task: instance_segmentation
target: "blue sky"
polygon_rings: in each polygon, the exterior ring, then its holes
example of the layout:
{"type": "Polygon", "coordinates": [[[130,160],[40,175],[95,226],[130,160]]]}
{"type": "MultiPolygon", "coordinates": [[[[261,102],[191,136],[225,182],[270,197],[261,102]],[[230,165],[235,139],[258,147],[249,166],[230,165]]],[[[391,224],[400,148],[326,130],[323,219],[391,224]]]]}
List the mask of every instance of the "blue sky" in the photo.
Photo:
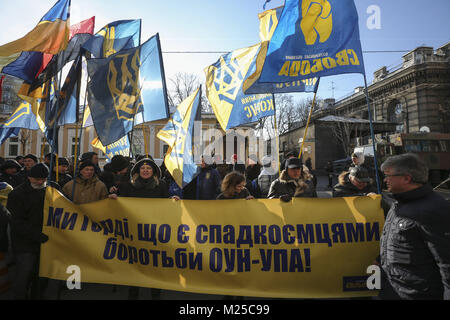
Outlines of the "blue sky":
{"type": "MultiPolygon", "coordinates": [[[[96,15],[96,31],[109,22],[124,19],[142,19],[142,42],[159,31],[163,52],[176,51],[205,51],[224,52],[250,46],[259,42],[259,23],[257,14],[263,11],[264,0],[118,0],[72,0],[71,23],[75,23],[96,15]]],[[[363,51],[411,50],[422,45],[437,48],[450,41],[450,0],[355,0],[359,16],[360,32],[363,51]],[[380,8],[381,20],[380,29],[368,30],[367,21],[371,15],[366,10],[374,4],[380,8]]],[[[0,45],[21,37],[31,30],[57,0],[0,0],[2,8],[0,22],[0,45]]],[[[207,54],[163,53],[167,80],[171,78],[178,72],[194,73],[204,82],[204,69],[217,60],[221,54],[215,53],[207,54]]],[[[321,98],[331,97],[333,93],[331,89],[333,82],[335,98],[339,98],[351,92],[355,87],[364,85],[362,74],[322,77],[318,93],[321,98]]],[[[400,64],[403,52],[395,53],[365,53],[364,58],[368,82],[372,81],[374,71],[383,66],[391,67],[400,64]]],[[[272,0],[265,9],[283,5],[284,0],[272,0]]],[[[297,100],[312,94],[294,94],[297,100]]]]}

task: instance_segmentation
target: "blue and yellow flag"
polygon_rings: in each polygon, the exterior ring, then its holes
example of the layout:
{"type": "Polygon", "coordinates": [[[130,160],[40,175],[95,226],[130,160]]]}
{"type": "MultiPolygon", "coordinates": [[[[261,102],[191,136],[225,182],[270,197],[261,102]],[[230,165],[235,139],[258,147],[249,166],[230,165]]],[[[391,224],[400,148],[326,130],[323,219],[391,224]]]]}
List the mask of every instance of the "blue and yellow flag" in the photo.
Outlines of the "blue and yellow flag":
{"type": "Polygon", "coordinates": [[[258,57],[257,68],[261,68],[261,74],[258,81],[262,83],[283,83],[312,78],[348,73],[364,73],[363,59],[359,35],[358,16],[355,5],[353,0],[286,0],[285,5],[277,26],[267,48],[266,57],[258,57]]]}
{"type": "Polygon", "coordinates": [[[21,128],[3,128],[1,125],[0,130],[0,145],[4,143],[8,138],[18,136],[19,133],[21,128]]]}
{"type": "Polygon", "coordinates": [[[116,155],[122,155],[128,157],[130,154],[130,142],[128,136],[128,134],[117,141],[105,147],[97,137],[91,142],[91,145],[96,148],[102,150],[106,157],[108,162],[116,155]]]}
{"type": "Polygon", "coordinates": [[[140,43],[141,19],[135,20],[122,20],[113,22],[105,26],[81,47],[88,51],[96,58],[106,58],[122,50],[137,47],[140,43]]]}
{"type": "Polygon", "coordinates": [[[303,92],[317,92],[318,78],[314,78],[277,83],[275,82],[263,83],[259,81],[265,58],[266,58],[268,45],[276,29],[284,8],[284,6],[272,9],[263,12],[258,15],[260,22],[260,33],[261,43],[258,48],[257,54],[255,58],[254,66],[245,79],[242,87],[245,94],[278,93],[303,92]]]}
{"type": "Polygon", "coordinates": [[[38,130],[39,128],[35,113],[33,112],[33,108],[31,104],[25,101],[23,101],[14,112],[1,126],[2,131],[18,128],[23,128],[31,130],[38,130]]]}
{"type": "Polygon", "coordinates": [[[121,51],[105,59],[88,59],[88,70],[91,80],[88,84],[88,102],[95,128],[99,138],[103,145],[109,145],[131,132],[136,114],[143,113],[144,121],[151,121],[168,118],[168,107],[166,90],[163,73],[162,62],[160,55],[159,36],[155,35],[138,47],[121,51]]]}
{"type": "Polygon", "coordinates": [[[6,44],[0,47],[0,72],[16,76],[29,82],[35,77],[42,66],[43,60],[43,53],[56,54],[66,48],[69,37],[69,22],[70,0],[59,0],[44,16],[35,28],[22,38],[6,44]]]}
{"type": "Polygon", "coordinates": [[[256,45],[251,47],[237,50],[224,55],[214,64],[205,69],[206,77],[206,94],[218,121],[225,132],[228,129],[236,127],[243,124],[254,122],[263,117],[270,116],[274,114],[273,94],[249,95],[244,95],[242,88],[242,84],[246,76],[252,72],[255,67],[255,59],[260,45],[256,45]]]}
{"type": "Polygon", "coordinates": [[[163,129],[158,132],[157,137],[166,142],[169,146],[168,152],[165,156],[164,162],[166,167],[178,185],[182,188],[188,184],[194,179],[198,172],[198,167],[194,161],[193,147],[194,125],[195,121],[201,121],[201,86],[196,91],[182,102],[177,108],[172,117],[163,129]]]}

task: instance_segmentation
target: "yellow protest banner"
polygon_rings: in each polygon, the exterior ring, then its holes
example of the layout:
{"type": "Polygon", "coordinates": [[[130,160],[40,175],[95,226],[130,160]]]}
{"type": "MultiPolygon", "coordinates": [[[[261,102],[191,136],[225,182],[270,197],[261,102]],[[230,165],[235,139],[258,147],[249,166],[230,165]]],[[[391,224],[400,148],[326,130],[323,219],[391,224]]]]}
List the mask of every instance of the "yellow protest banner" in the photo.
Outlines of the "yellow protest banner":
{"type": "Polygon", "coordinates": [[[125,285],[210,294],[281,298],[323,298],[368,296],[378,294],[366,287],[367,269],[379,254],[379,241],[384,219],[379,196],[326,199],[295,198],[287,204],[277,199],[245,200],[221,200],[211,201],[128,198],[108,199],[84,205],[75,205],[55,189],[48,187],[45,201],[43,231],[50,239],[41,247],[40,276],[66,281],[69,276],[66,272],[69,266],[78,266],[81,273],[81,282],[125,285]]]}

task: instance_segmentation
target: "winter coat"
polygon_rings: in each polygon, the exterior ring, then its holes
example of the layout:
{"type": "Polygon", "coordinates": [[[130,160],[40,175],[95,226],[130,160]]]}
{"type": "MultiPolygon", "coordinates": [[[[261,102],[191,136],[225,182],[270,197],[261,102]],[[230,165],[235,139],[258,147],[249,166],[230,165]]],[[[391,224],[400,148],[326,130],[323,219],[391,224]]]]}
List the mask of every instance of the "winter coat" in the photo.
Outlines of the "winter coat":
{"type": "Polygon", "coordinates": [[[235,194],[231,197],[227,197],[223,192],[218,195],[217,200],[237,199],[245,199],[250,196],[252,195],[250,193],[245,187],[241,192],[237,193],[233,193],[235,194]]]}
{"type": "Polygon", "coordinates": [[[0,204],[0,253],[2,252],[6,252],[8,251],[9,243],[7,231],[8,226],[11,216],[10,212],[7,209],[3,204],[0,204]]]}
{"type": "MultiPolygon", "coordinates": [[[[450,299],[450,203],[434,192],[430,186],[424,186],[404,193],[393,195],[394,201],[387,215],[380,243],[381,265],[389,283],[396,294],[403,299],[450,299]]],[[[385,296],[383,290],[379,293],[381,298],[390,298],[389,296],[385,296]]]]}
{"type": "Polygon", "coordinates": [[[105,184],[101,181],[95,176],[88,180],[84,180],[79,176],[65,184],[62,190],[65,196],[71,200],[76,204],[82,204],[101,200],[107,198],[108,194],[105,184]],[[74,199],[72,199],[72,194],[73,184],[75,180],[76,182],[75,191],[74,195],[74,199]]]}
{"type": "Polygon", "coordinates": [[[256,180],[258,193],[258,198],[267,198],[272,182],[276,180],[278,177],[278,172],[276,172],[270,167],[266,168],[265,166],[256,180]]]}
{"type": "Polygon", "coordinates": [[[267,197],[270,199],[275,198],[279,198],[284,195],[288,195],[291,197],[318,197],[312,181],[310,175],[305,172],[302,173],[302,177],[297,180],[291,179],[287,173],[287,169],[281,172],[281,176],[272,183],[267,197]]]}
{"type": "Polygon", "coordinates": [[[0,176],[0,180],[1,182],[5,182],[14,188],[18,186],[24,182],[23,176],[18,173],[12,175],[4,173],[3,172],[0,176]]]}
{"type": "Polygon", "coordinates": [[[197,184],[196,185],[196,200],[215,200],[220,193],[221,181],[220,176],[217,170],[209,166],[210,167],[202,168],[196,179],[197,184]]]}
{"type": "Polygon", "coordinates": [[[368,183],[366,187],[361,190],[354,186],[349,179],[349,172],[342,172],[338,178],[338,182],[333,188],[333,197],[344,197],[361,196],[365,196],[370,193],[377,193],[377,189],[372,183],[368,183]]]}
{"type": "Polygon", "coordinates": [[[169,194],[167,185],[164,180],[159,180],[155,177],[148,179],[143,179],[139,177],[133,182],[129,182],[121,184],[118,189],[118,196],[123,197],[153,198],[169,198],[169,194]]]}
{"type": "Polygon", "coordinates": [[[7,208],[11,214],[11,238],[13,251],[16,253],[39,253],[41,243],[45,242],[47,238],[42,232],[43,218],[43,212],[46,188],[40,189],[33,189],[29,181],[27,181],[9,193],[7,204],[7,208]]]}
{"type": "MultiPolygon", "coordinates": [[[[68,174],[58,174],[58,181],[57,183],[61,186],[59,187],[63,188],[65,184],[72,180],[72,177],[68,174]]],[[[56,181],[56,174],[54,171],[51,176],[51,181],[57,182],[56,181]]]]}

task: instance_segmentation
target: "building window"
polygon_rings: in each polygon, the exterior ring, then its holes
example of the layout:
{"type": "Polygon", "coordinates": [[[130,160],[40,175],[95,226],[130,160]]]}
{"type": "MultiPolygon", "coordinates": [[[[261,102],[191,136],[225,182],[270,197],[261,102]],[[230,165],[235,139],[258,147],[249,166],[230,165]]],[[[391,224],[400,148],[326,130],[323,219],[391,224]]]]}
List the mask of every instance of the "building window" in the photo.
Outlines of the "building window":
{"type": "MultiPolygon", "coordinates": [[[[73,137],[72,136],[71,151],[70,156],[76,156],[76,144],[77,138],[73,137]]],[[[79,149],[79,146],[78,147],[79,149]]],[[[79,154],[79,151],[78,152],[79,154]]]]}
{"type": "Polygon", "coordinates": [[[12,137],[14,138],[10,138],[9,141],[8,155],[12,157],[14,157],[18,156],[19,145],[19,141],[17,137],[12,137]]]}
{"type": "Polygon", "coordinates": [[[393,100],[389,105],[388,109],[387,118],[389,122],[397,123],[396,130],[397,134],[403,132],[404,123],[403,114],[403,107],[401,103],[397,100],[393,100]]]}
{"type": "Polygon", "coordinates": [[[163,147],[163,157],[167,154],[169,147],[167,144],[164,144],[163,147]]]}

